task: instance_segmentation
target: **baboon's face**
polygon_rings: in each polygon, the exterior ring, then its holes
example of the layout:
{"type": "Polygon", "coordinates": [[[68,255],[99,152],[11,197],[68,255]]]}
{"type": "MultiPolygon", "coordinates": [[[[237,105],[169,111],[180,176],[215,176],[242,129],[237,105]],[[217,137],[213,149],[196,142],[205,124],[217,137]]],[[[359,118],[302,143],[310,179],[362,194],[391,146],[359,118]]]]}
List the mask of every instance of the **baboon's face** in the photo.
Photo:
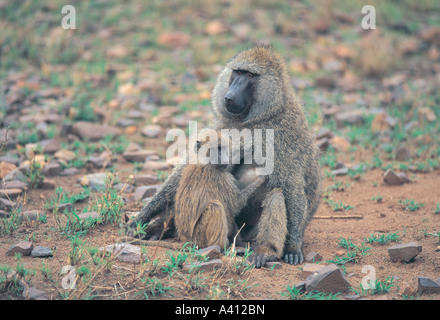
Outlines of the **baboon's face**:
{"type": "Polygon", "coordinates": [[[229,84],[229,88],[226,93],[224,97],[224,106],[226,111],[230,114],[234,116],[239,116],[246,115],[249,111],[253,103],[254,91],[255,85],[258,78],[258,74],[252,73],[248,71],[244,70],[233,70],[230,79],[229,84]]]}

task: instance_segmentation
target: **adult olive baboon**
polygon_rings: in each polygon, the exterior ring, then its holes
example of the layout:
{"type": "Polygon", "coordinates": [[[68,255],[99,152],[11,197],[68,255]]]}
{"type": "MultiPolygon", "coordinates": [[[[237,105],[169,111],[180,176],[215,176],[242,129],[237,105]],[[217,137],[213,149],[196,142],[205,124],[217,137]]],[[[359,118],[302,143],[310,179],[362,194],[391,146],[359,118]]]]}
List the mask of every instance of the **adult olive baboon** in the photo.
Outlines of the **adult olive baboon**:
{"type": "Polygon", "coordinates": [[[243,188],[239,189],[238,182],[230,172],[234,167],[232,156],[234,151],[228,138],[223,136],[219,130],[214,138],[205,137],[202,141],[197,141],[195,153],[210,157],[209,161],[199,162],[195,164],[188,164],[182,170],[181,177],[177,191],[174,209],[175,215],[175,224],[178,235],[183,242],[192,242],[201,247],[205,247],[218,244],[221,248],[227,247],[238,231],[235,221],[236,215],[243,209],[250,197],[265,181],[264,177],[251,177],[250,181],[242,182],[243,188]]]}
{"type": "MultiPolygon", "coordinates": [[[[244,240],[250,242],[253,253],[251,258],[256,267],[263,266],[267,262],[284,256],[285,261],[291,264],[303,263],[303,237],[305,228],[318,207],[320,198],[321,171],[319,165],[319,153],[306,120],[303,109],[292,88],[285,63],[282,58],[268,47],[258,46],[240,53],[230,61],[219,75],[213,93],[212,99],[215,116],[214,129],[253,129],[274,130],[273,161],[273,171],[268,175],[267,182],[257,190],[236,218],[237,225],[246,224],[241,234],[244,240]],[[283,236],[282,228],[287,228],[287,236],[283,236]],[[282,226],[282,222],[287,218],[287,226],[282,226]]],[[[172,208],[184,165],[177,166],[159,191],[142,211],[138,218],[129,225],[133,228],[140,222],[146,222],[172,208]]],[[[256,163],[238,165],[233,173],[238,181],[244,179],[249,169],[258,167],[256,163]]],[[[263,150],[269,150],[262,139],[263,150]]]]}

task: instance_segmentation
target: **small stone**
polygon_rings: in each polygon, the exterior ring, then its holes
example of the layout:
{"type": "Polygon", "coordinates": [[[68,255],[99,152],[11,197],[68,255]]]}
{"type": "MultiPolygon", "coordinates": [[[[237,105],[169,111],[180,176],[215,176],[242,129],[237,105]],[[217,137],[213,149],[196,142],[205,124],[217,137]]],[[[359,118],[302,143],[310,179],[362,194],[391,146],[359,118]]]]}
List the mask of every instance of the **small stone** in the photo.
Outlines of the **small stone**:
{"type": "Polygon", "coordinates": [[[306,262],[313,263],[322,261],[323,258],[321,254],[316,252],[310,252],[306,255],[305,260],[306,262]]]}
{"type": "Polygon", "coordinates": [[[161,185],[156,185],[154,186],[141,186],[136,188],[133,197],[134,201],[140,201],[146,198],[152,197],[158,190],[160,186],[161,185]]]}
{"type": "Polygon", "coordinates": [[[337,136],[335,136],[330,140],[330,144],[331,144],[333,148],[339,151],[346,152],[350,147],[351,146],[349,142],[346,138],[337,136]]]}
{"type": "Polygon", "coordinates": [[[59,141],[55,139],[50,139],[46,140],[40,141],[41,146],[42,144],[43,149],[43,153],[47,153],[52,154],[56,152],[61,149],[61,145],[59,141]]]}
{"type": "Polygon", "coordinates": [[[157,125],[146,125],[142,130],[142,135],[146,136],[144,137],[152,138],[156,137],[160,134],[162,129],[161,126],[157,125]]]}
{"type": "Polygon", "coordinates": [[[109,253],[111,253],[115,255],[120,261],[125,262],[136,263],[140,263],[141,259],[141,248],[133,245],[124,243],[120,244],[116,243],[118,244],[112,244],[105,247],[100,248],[100,252],[105,250],[109,253]]]}
{"type": "Polygon", "coordinates": [[[426,277],[418,277],[418,293],[421,294],[440,294],[440,285],[434,281],[426,277]]]}
{"type": "Polygon", "coordinates": [[[350,110],[352,111],[341,112],[337,113],[335,117],[336,123],[338,128],[342,128],[343,127],[347,124],[354,125],[359,125],[363,124],[364,120],[363,118],[364,112],[363,110],[350,110]]]}
{"type": "Polygon", "coordinates": [[[82,219],[94,219],[96,220],[101,219],[101,215],[97,212],[84,212],[79,214],[78,213],[78,217],[82,219]]]}
{"type": "Polygon", "coordinates": [[[30,221],[36,221],[41,217],[45,216],[45,212],[44,211],[36,210],[27,210],[29,211],[25,211],[21,214],[25,217],[30,221]]]}
{"type": "MultiPolygon", "coordinates": [[[[72,203],[63,203],[58,205],[57,210],[59,212],[69,211],[73,210],[74,207],[72,203]]],[[[55,209],[56,208],[52,207],[48,209],[51,211],[54,211],[55,209]]]]}
{"type": "Polygon", "coordinates": [[[158,161],[145,161],[143,168],[143,170],[147,170],[154,171],[158,170],[161,171],[165,171],[169,169],[170,169],[171,165],[166,162],[158,161]]]}
{"type": "Polygon", "coordinates": [[[26,285],[22,294],[22,297],[26,298],[28,300],[49,300],[45,292],[34,287],[26,287],[26,285]]]}
{"type": "Polygon", "coordinates": [[[72,132],[76,135],[83,139],[87,139],[90,141],[96,141],[101,139],[107,136],[119,136],[122,132],[120,128],[115,127],[107,125],[103,125],[95,123],[83,121],[79,121],[72,125],[72,132]]]}
{"type": "Polygon", "coordinates": [[[27,189],[27,184],[21,181],[17,180],[11,180],[13,181],[8,181],[4,184],[4,188],[7,189],[18,189],[22,190],[22,191],[27,189]]]}
{"type": "Polygon", "coordinates": [[[107,157],[95,156],[93,156],[89,158],[88,163],[92,164],[94,168],[98,168],[96,169],[111,167],[112,165],[111,159],[107,157]]]}
{"type": "Polygon", "coordinates": [[[39,246],[35,246],[30,255],[33,258],[39,258],[52,257],[53,255],[53,253],[51,249],[47,247],[39,246]]]}
{"type": "Polygon", "coordinates": [[[45,190],[54,189],[56,188],[56,184],[55,181],[47,179],[45,179],[41,182],[40,187],[40,188],[45,190]]]}
{"type": "Polygon", "coordinates": [[[332,175],[337,176],[344,176],[348,174],[349,170],[347,167],[344,167],[339,169],[333,170],[331,171],[332,175]]]}
{"type": "Polygon", "coordinates": [[[417,242],[411,242],[409,243],[399,244],[389,247],[388,250],[389,255],[392,261],[396,262],[401,261],[408,262],[415,258],[421,251],[422,253],[422,245],[421,245],[417,242]]]}
{"type": "Polygon", "coordinates": [[[211,261],[211,259],[216,259],[220,258],[221,254],[221,250],[220,246],[216,245],[213,245],[208,247],[200,249],[199,249],[198,253],[201,255],[208,257],[211,261]]]}
{"type": "Polygon", "coordinates": [[[282,263],[278,261],[269,261],[271,262],[266,262],[266,266],[265,267],[272,270],[277,270],[282,269],[282,263]]]}
{"type": "Polygon", "coordinates": [[[6,199],[0,198],[0,210],[10,211],[16,207],[17,205],[16,203],[10,200],[6,199]]]}
{"type": "Polygon", "coordinates": [[[52,161],[48,163],[45,165],[42,172],[44,176],[56,176],[60,174],[61,170],[61,166],[59,162],[57,161],[52,161]]]}
{"type": "Polygon", "coordinates": [[[59,160],[62,160],[67,162],[72,161],[76,158],[76,154],[73,152],[69,150],[65,149],[61,149],[56,152],[55,152],[54,156],[59,160]]]}
{"type": "Polygon", "coordinates": [[[324,138],[331,139],[333,137],[333,133],[327,128],[324,127],[320,128],[316,136],[316,139],[319,140],[324,138]]]}
{"type": "Polygon", "coordinates": [[[340,268],[334,264],[330,264],[321,268],[315,273],[309,276],[306,280],[306,289],[308,292],[315,291],[337,294],[335,293],[347,293],[352,285],[347,281],[340,268]]]}
{"type": "Polygon", "coordinates": [[[7,250],[6,255],[10,256],[16,254],[14,253],[19,253],[23,256],[27,256],[30,255],[33,249],[33,243],[29,241],[22,241],[18,243],[13,245],[7,250]]]}
{"type": "Polygon", "coordinates": [[[317,139],[316,144],[321,151],[326,151],[330,145],[329,139],[327,138],[322,138],[318,140],[317,139]]]}
{"type": "Polygon", "coordinates": [[[13,164],[5,161],[1,161],[3,162],[0,162],[0,178],[3,178],[7,176],[8,174],[17,169],[17,167],[13,164]]]}
{"type": "Polygon", "coordinates": [[[137,185],[147,185],[158,184],[159,180],[158,181],[157,175],[147,174],[141,174],[143,175],[138,175],[134,176],[134,184],[137,185]]]}
{"type": "Polygon", "coordinates": [[[22,193],[22,189],[0,189],[0,198],[8,199],[12,198],[16,198],[22,193]]]}
{"type": "Polygon", "coordinates": [[[67,168],[59,173],[60,176],[68,176],[77,175],[81,173],[81,170],[75,167],[69,167],[71,168],[67,168]]]}
{"type": "Polygon", "coordinates": [[[392,185],[400,185],[411,181],[406,175],[405,173],[395,173],[393,170],[389,169],[384,173],[384,180],[387,184],[392,185]]]}
{"type": "Polygon", "coordinates": [[[112,186],[112,188],[118,191],[118,192],[127,193],[132,193],[135,189],[133,185],[126,183],[120,183],[112,186]]]}
{"type": "Polygon", "coordinates": [[[320,269],[324,267],[324,265],[311,263],[305,263],[302,267],[301,277],[306,278],[311,275],[318,272],[320,269]]]}
{"type": "Polygon", "coordinates": [[[188,264],[184,265],[181,271],[184,273],[188,273],[194,270],[208,272],[210,272],[223,266],[223,263],[221,259],[216,259],[206,262],[188,264]]]}
{"type": "Polygon", "coordinates": [[[153,150],[138,150],[136,151],[128,151],[124,152],[122,156],[123,156],[126,161],[139,162],[144,162],[148,156],[157,155],[157,152],[153,150]]]}
{"type": "Polygon", "coordinates": [[[17,180],[21,181],[26,182],[26,176],[20,171],[22,170],[16,169],[7,174],[3,179],[5,181],[10,181],[17,180]]]}
{"type": "Polygon", "coordinates": [[[89,188],[93,191],[101,191],[105,189],[106,185],[105,180],[107,176],[108,175],[104,172],[100,172],[100,173],[91,174],[87,175],[80,179],[80,184],[83,186],[89,186],[89,188]]]}

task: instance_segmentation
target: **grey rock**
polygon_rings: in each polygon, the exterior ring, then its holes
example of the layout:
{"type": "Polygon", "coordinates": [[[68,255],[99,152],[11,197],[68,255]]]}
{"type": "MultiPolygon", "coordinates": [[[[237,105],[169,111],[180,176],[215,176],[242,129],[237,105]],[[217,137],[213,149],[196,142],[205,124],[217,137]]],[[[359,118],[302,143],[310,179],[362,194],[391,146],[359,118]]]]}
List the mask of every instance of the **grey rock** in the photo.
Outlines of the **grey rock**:
{"type": "Polygon", "coordinates": [[[223,263],[221,259],[216,259],[206,262],[188,264],[184,265],[181,271],[184,273],[189,273],[195,270],[199,271],[210,272],[223,266],[223,263]]]}
{"type": "Polygon", "coordinates": [[[157,175],[147,174],[142,174],[134,176],[134,184],[137,185],[149,185],[158,184],[159,180],[158,181],[157,175]]]}
{"type": "Polygon", "coordinates": [[[6,251],[6,255],[11,256],[9,255],[14,255],[15,253],[19,253],[23,255],[24,256],[26,256],[30,255],[33,249],[33,243],[29,241],[22,241],[18,243],[13,245],[6,251]]]}
{"type": "Polygon", "coordinates": [[[96,141],[101,139],[108,135],[113,136],[119,136],[123,131],[119,128],[107,125],[103,125],[95,123],[83,121],[79,121],[72,125],[72,133],[78,136],[82,139],[87,139],[91,141],[96,141]]]}
{"type": "Polygon", "coordinates": [[[347,293],[352,285],[347,281],[340,268],[334,264],[330,264],[321,268],[316,272],[309,276],[305,281],[306,291],[317,291],[327,293],[347,293]]]}
{"type": "Polygon", "coordinates": [[[11,180],[13,181],[8,181],[4,184],[4,188],[7,189],[17,189],[26,190],[27,188],[27,184],[19,180],[11,180]]]}
{"type": "Polygon", "coordinates": [[[216,245],[213,245],[208,247],[200,249],[199,249],[198,253],[207,257],[210,259],[216,259],[220,258],[221,254],[221,250],[220,246],[216,245]]]}
{"type": "Polygon", "coordinates": [[[387,184],[392,185],[400,185],[411,181],[406,175],[405,173],[395,173],[393,170],[389,169],[384,173],[384,180],[387,184]]]}
{"type": "Polygon", "coordinates": [[[153,138],[158,136],[161,132],[162,128],[158,125],[146,125],[142,130],[142,134],[146,137],[153,138]]]}
{"type": "Polygon", "coordinates": [[[39,246],[35,246],[37,247],[34,247],[30,255],[33,258],[39,258],[52,257],[53,255],[53,253],[51,249],[47,247],[39,246]]]}
{"type": "Polygon", "coordinates": [[[155,185],[151,186],[141,186],[136,188],[134,193],[133,196],[133,200],[136,201],[140,201],[153,196],[158,190],[160,186],[161,185],[155,185]]]}
{"type": "Polygon", "coordinates": [[[317,252],[310,252],[306,255],[305,260],[305,261],[311,263],[318,262],[322,261],[323,258],[321,254],[317,252]]]}
{"type": "Polygon", "coordinates": [[[59,173],[60,176],[68,176],[77,175],[81,173],[81,170],[77,168],[73,167],[69,167],[71,168],[67,168],[59,173]]]}
{"type": "Polygon", "coordinates": [[[26,176],[20,171],[22,170],[16,169],[7,174],[3,179],[5,180],[3,181],[10,181],[17,180],[21,181],[26,182],[26,176]]]}
{"type": "Polygon", "coordinates": [[[78,213],[79,218],[83,219],[87,219],[89,218],[99,220],[97,219],[101,219],[101,215],[97,212],[84,212],[79,214],[78,213]]]}
{"type": "Polygon", "coordinates": [[[42,144],[43,149],[43,153],[47,153],[52,154],[56,152],[61,149],[61,145],[59,141],[55,139],[47,139],[49,140],[44,140],[40,141],[41,146],[42,144]]]}
{"type": "Polygon", "coordinates": [[[48,176],[56,176],[60,174],[61,172],[61,166],[59,162],[57,161],[51,161],[45,165],[42,171],[43,175],[48,176]]]}
{"type": "Polygon", "coordinates": [[[332,175],[337,176],[343,176],[348,174],[349,169],[346,167],[344,167],[339,169],[333,170],[331,171],[332,175]]]}
{"type": "Polygon", "coordinates": [[[418,277],[418,290],[419,294],[440,294],[440,285],[436,282],[426,277],[418,277]]]}
{"type": "Polygon", "coordinates": [[[421,245],[417,242],[411,242],[409,243],[399,244],[389,247],[388,250],[389,255],[392,261],[396,262],[400,261],[407,262],[411,261],[414,258],[421,252],[422,252],[422,245],[421,245]]]}
{"type": "Polygon", "coordinates": [[[7,199],[0,198],[0,210],[3,210],[8,211],[12,210],[17,207],[17,204],[14,202],[7,199]]]}
{"type": "Polygon", "coordinates": [[[269,261],[271,262],[266,262],[266,263],[265,267],[269,269],[274,270],[282,269],[282,263],[278,261],[269,261]]]}
{"type": "Polygon", "coordinates": [[[406,161],[410,159],[410,153],[407,147],[403,146],[400,146],[396,151],[395,155],[395,159],[398,161],[406,161]]]}
{"type": "Polygon", "coordinates": [[[25,217],[30,221],[37,221],[40,217],[45,216],[45,212],[44,211],[36,210],[27,210],[29,211],[25,211],[21,214],[25,217]]]}
{"type": "Polygon", "coordinates": [[[126,161],[139,162],[144,162],[148,156],[157,155],[157,152],[153,150],[138,150],[134,151],[128,151],[124,152],[122,156],[123,156],[126,161]]]}
{"type": "Polygon", "coordinates": [[[49,300],[45,292],[34,287],[27,287],[25,286],[23,291],[22,296],[23,297],[29,300],[49,300]]]}
{"type": "Polygon", "coordinates": [[[88,185],[91,191],[100,191],[105,190],[106,185],[105,180],[107,176],[107,173],[103,172],[99,172],[101,173],[96,173],[87,175],[81,179],[81,184],[84,185],[88,185]]]}
{"type": "Polygon", "coordinates": [[[108,245],[105,247],[100,248],[101,251],[106,251],[115,255],[120,261],[127,262],[136,263],[140,263],[141,259],[141,248],[130,244],[121,243],[123,244],[114,244],[108,245]]]}

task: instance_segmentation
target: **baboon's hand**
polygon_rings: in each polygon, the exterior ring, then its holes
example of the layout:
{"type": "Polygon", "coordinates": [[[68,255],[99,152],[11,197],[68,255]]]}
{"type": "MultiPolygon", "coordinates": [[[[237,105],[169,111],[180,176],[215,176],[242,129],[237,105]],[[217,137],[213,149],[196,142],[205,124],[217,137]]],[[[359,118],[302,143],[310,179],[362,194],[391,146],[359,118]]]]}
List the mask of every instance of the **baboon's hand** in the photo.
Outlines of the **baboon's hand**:
{"type": "Polygon", "coordinates": [[[136,231],[137,221],[135,220],[129,220],[125,227],[125,234],[128,236],[135,237],[136,235],[136,231]]]}
{"type": "Polygon", "coordinates": [[[277,261],[279,259],[274,255],[266,253],[261,253],[255,252],[249,257],[249,261],[256,267],[254,268],[260,268],[265,266],[267,262],[273,261],[277,261]]]}
{"type": "Polygon", "coordinates": [[[284,257],[284,261],[292,265],[302,264],[304,261],[304,256],[301,248],[300,250],[296,250],[289,252],[285,253],[284,257]]]}

